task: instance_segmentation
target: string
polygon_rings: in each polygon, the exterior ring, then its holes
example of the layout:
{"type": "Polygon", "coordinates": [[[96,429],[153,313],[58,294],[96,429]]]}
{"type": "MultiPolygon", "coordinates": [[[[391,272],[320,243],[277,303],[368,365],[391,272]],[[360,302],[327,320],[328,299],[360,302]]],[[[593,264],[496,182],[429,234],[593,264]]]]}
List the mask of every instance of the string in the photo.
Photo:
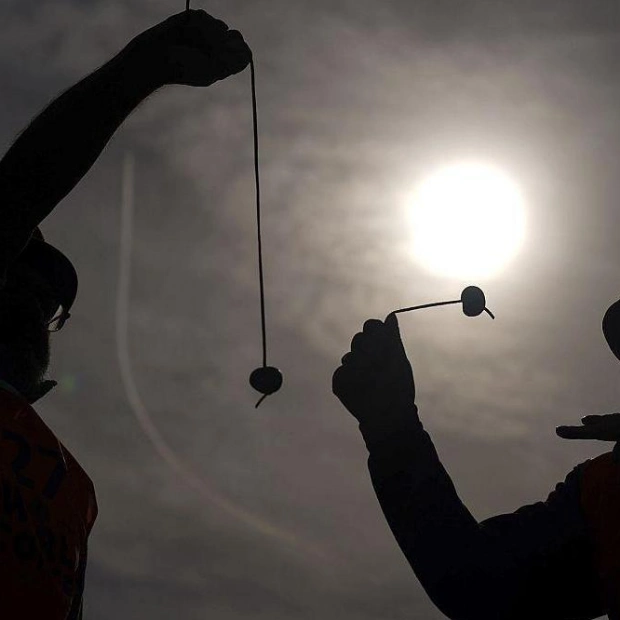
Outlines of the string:
{"type": "MultiPolygon", "coordinates": [[[[395,315],[397,314],[404,313],[420,309],[462,303],[462,300],[455,300],[451,301],[432,303],[404,308],[396,310],[391,313],[395,315]]],[[[495,320],[495,316],[486,306],[483,310],[493,319],[495,320]]]]}
{"type": "MultiPolygon", "coordinates": [[[[132,155],[128,153],[125,158],[123,169],[120,254],[118,284],[116,306],[116,346],[120,373],[127,398],[132,412],[142,430],[153,446],[156,452],[168,466],[178,474],[184,482],[213,504],[262,534],[273,538],[323,560],[334,562],[320,548],[302,539],[296,534],[273,525],[264,519],[236,505],[220,494],[183,462],[166,442],[153,422],[138,392],[131,368],[128,337],[130,276],[131,270],[132,229],[134,194],[134,160],[132,155]]],[[[258,195],[258,154],[254,68],[252,62],[252,72],[256,170],[258,195]]],[[[190,0],[186,0],[186,10],[189,11],[190,0]]],[[[257,209],[261,208],[257,198],[257,209]]],[[[266,355],[264,348],[264,360],[266,355]]]]}
{"type": "MultiPolygon", "coordinates": [[[[259,164],[259,144],[258,121],[256,89],[256,81],[254,61],[252,57],[250,61],[252,105],[253,129],[254,153],[254,164],[256,195],[256,208],[258,251],[260,302],[262,345],[262,363],[263,367],[267,367],[267,344],[264,276],[262,244],[261,211],[260,177],[259,164]]],[[[186,0],[186,11],[190,11],[190,0],[186,0]]],[[[258,407],[264,398],[257,403],[256,407],[258,407]]]]}
{"type": "Polygon", "coordinates": [[[128,332],[129,324],[129,302],[131,263],[131,251],[133,246],[134,160],[132,155],[128,153],[125,158],[123,170],[119,273],[116,306],[116,345],[120,374],[130,408],[140,427],[161,459],[190,487],[211,503],[253,529],[293,547],[301,548],[308,553],[321,555],[322,551],[307,543],[295,534],[273,525],[259,516],[236,505],[218,492],[179,458],[173,449],[168,445],[151,418],[148,411],[141,398],[131,369],[128,332]]]}
{"type": "Polygon", "coordinates": [[[392,314],[396,314],[403,313],[415,310],[433,307],[440,306],[455,304],[461,303],[461,300],[456,300],[454,301],[440,302],[427,304],[405,308],[400,309],[392,312],[392,314]]]}
{"type": "Polygon", "coordinates": [[[252,57],[250,62],[251,76],[252,105],[253,119],[254,155],[255,182],[256,188],[256,203],[257,225],[258,251],[259,273],[260,300],[261,318],[263,362],[263,367],[267,367],[267,349],[265,299],[264,286],[264,277],[262,247],[261,212],[260,185],[259,162],[259,146],[258,123],[256,91],[255,64],[252,57]]]}

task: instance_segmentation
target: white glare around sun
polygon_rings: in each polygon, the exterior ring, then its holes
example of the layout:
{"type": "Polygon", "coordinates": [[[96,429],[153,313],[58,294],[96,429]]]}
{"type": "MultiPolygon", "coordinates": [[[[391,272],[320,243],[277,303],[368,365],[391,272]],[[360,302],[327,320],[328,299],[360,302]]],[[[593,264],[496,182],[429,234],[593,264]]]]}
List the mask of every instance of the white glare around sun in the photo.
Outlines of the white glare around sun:
{"type": "Polygon", "coordinates": [[[474,279],[489,278],[498,274],[515,255],[523,244],[525,233],[524,201],[517,185],[501,171],[489,166],[478,164],[459,164],[440,170],[421,184],[415,194],[412,209],[414,255],[423,267],[438,275],[462,279],[474,279]]]}

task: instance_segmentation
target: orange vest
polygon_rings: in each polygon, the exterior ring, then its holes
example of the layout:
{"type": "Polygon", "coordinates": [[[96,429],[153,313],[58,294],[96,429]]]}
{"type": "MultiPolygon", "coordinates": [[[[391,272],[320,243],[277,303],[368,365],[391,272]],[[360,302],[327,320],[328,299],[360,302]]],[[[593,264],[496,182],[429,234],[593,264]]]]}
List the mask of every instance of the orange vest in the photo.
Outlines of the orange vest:
{"type": "Polygon", "coordinates": [[[0,618],[44,618],[48,620],[65,620],[78,617],[86,558],[86,543],[97,514],[97,506],[92,482],[85,472],[25,399],[0,388],[0,618]]]}
{"type": "Polygon", "coordinates": [[[591,535],[594,547],[595,561],[599,577],[601,599],[605,605],[610,620],[620,620],[620,463],[614,462],[612,453],[609,452],[585,463],[581,486],[581,503],[591,535]]]}

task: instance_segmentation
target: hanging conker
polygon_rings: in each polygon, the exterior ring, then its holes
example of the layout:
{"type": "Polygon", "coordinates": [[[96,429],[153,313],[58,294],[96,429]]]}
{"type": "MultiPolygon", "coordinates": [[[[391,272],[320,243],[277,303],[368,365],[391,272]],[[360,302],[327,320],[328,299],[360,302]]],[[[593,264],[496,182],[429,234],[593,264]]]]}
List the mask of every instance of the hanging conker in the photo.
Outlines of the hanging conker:
{"type": "Polygon", "coordinates": [[[471,317],[479,316],[484,310],[485,312],[486,304],[485,295],[481,289],[475,286],[470,286],[462,290],[461,299],[464,315],[471,317]]]}
{"type": "Polygon", "coordinates": [[[249,381],[251,386],[260,393],[266,396],[270,395],[278,391],[281,387],[283,382],[283,378],[280,370],[274,367],[259,367],[251,373],[249,381]]]}

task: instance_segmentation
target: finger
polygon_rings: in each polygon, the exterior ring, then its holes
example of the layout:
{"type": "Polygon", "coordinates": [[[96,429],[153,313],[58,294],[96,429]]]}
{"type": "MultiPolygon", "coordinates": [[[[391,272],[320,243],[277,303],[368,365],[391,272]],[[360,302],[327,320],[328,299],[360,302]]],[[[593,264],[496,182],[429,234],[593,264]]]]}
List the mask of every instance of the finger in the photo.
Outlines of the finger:
{"type": "Polygon", "coordinates": [[[376,319],[369,319],[364,323],[363,330],[363,334],[370,335],[375,334],[379,332],[383,329],[384,325],[380,320],[376,319]]]}
{"type": "Polygon", "coordinates": [[[588,415],[581,418],[581,422],[585,425],[592,424],[600,421],[603,416],[601,415],[588,415]]]}
{"type": "Polygon", "coordinates": [[[368,337],[359,332],[353,339],[351,345],[351,356],[347,358],[348,365],[359,370],[365,370],[379,366],[382,358],[382,349],[380,345],[369,340],[368,337]]]}
{"type": "Polygon", "coordinates": [[[376,364],[385,364],[388,360],[394,356],[394,344],[392,334],[383,321],[376,319],[370,319],[364,323],[363,332],[366,341],[365,345],[367,353],[371,353],[376,364]]]}
{"type": "Polygon", "coordinates": [[[223,46],[230,55],[237,55],[248,60],[251,58],[251,51],[249,47],[240,32],[233,30],[227,32],[223,42],[223,46]]]}
{"type": "Polygon", "coordinates": [[[222,21],[213,17],[201,9],[191,9],[188,11],[183,11],[168,18],[153,27],[150,31],[157,32],[169,31],[171,29],[181,28],[186,31],[199,29],[220,36],[228,30],[228,26],[222,21]]]}
{"type": "Polygon", "coordinates": [[[240,47],[247,47],[247,44],[244,39],[240,31],[234,29],[226,31],[225,43],[227,46],[240,47]]]}
{"type": "Polygon", "coordinates": [[[226,41],[221,54],[222,60],[226,66],[230,75],[239,73],[245,69],[248,66],[252,59],[252,53],[250,49],[243,40],[233,39],[230,43],[226,41]]]}
{"type": "Polygon", "coordinates": [[[566,426],[558,426],[555,430],[557,435],[562,438],[566,439],[570,439],[583,438],[584,427],[566,426]]]}
{"type": "Polygon", "coordinates": [[[373,338],[364,333],[360,332],[353,337],[351,344],[351,352],[355,354],[353,361],[357,364],[361,366],[375,365],[384,356],[385,348],[384,343],[373,338]]]}
{"type": "Polygon", "coordinates": [[[197,86],[207,86],[212,84],[220,78],[221,69],[214,60],[212,56],[207,55],[190,48],[182,46],[170,48],[169,59],[173,72],[175,82],[197,86]]]}
{"type": "Polygon", "coordinates": [[[341,364],[344,365],[345,365],[351,361],[352,354],[351,352],[347,352],[341,359],[341,364]]]}
{"type": "Polygon", "coordinates": [[[343,393],[350,392],[354,383],[354,378],[346,367],[340,365],[334,372],[332,376],[332,391],[339,399],[343,393]]]}
{"type": "Polygon", "coordinates": [[[616,425],[620,428],[620,414],[616,413],[611,414],[595,415],[589,415],[585,416],[581,419],[582,423],[587,425],[599,423],[612,424],[616,425]]]}
{"type": "Polygon", "coordinates": [[[556,428],[556,434],[560,437],[566,439],[592,439],[592,430],[587,427],[581,426],[560,426],[556,428]]]}
{"type": "Polygon", "coordinates": [[[342,379],[344,368],[340,365],[334,372],[332,376],[332,393],[337,396],[338,396],[342,383],[342,379]]]}
{"type": "Polygon", "coordinates": [[[386,317],[385,324],[390,340],[391,347],[393,351],[406,355],[401,339],[397,316],[395,313],[391,313],[386,317]]]}
{"type": "Polygon", "coordinates": [[[361,332],[357,332],[354,336],[351,342],[351,347],[350,345],[351,352],[365,352],[368,348],[365,335],[361,332]]]}
{"type": "Polygon", "coordinates": [[[556,434],[560,437],[566,439],[598,440],[609,441],[614,441],[618,440],[618,431],[614,429],[602,428],[590,426],[560,426],[556,428],[556,434]]]}
{"type": "Polygon", "coordinates": [[[222,69],[220,79],[239,73],[245,69],[249,64],[252,58],[252,53],[242,36],[238,31],[227,31],[223,39],[215,44],[210,50],[216,62],[220,63],[222,69]]]}
{"type": "Polygon", "coordinates": [[[225,33],[229,28],[225,22],[212,16],[202,9],[199,9],[194,11],[190,10],[190,15],[191,19],[204,28],[216,33],[225,33]]]}
{"type": "Polygon", "coordinates": [[[392,334],[396,336],[400,339],[400,334],[398,321],[396,313],[390,313],[386,318],[384,324],[392,334]]]}
{"type": "Polygon", "coordinates": [[[196,14],[190,16],[184,24],[180,32],[181,38],[180,42],[189,45],[207,53],[215,47],[222,45],[227,40],[228,30],[228,26],[222,21],[214,18],[202,11],[196,11],[196,14]]]}
{"type": "Polygon", "coordinates": [[[176,47],[171,49],[169,54],[171,63],[174,68],[175,82],[196,86],[208,86],[218,81],[226,78],[233,73],[225,62],[222,61],[222,58],[214,54],[208,55],[186,47],[176,47]]]}

